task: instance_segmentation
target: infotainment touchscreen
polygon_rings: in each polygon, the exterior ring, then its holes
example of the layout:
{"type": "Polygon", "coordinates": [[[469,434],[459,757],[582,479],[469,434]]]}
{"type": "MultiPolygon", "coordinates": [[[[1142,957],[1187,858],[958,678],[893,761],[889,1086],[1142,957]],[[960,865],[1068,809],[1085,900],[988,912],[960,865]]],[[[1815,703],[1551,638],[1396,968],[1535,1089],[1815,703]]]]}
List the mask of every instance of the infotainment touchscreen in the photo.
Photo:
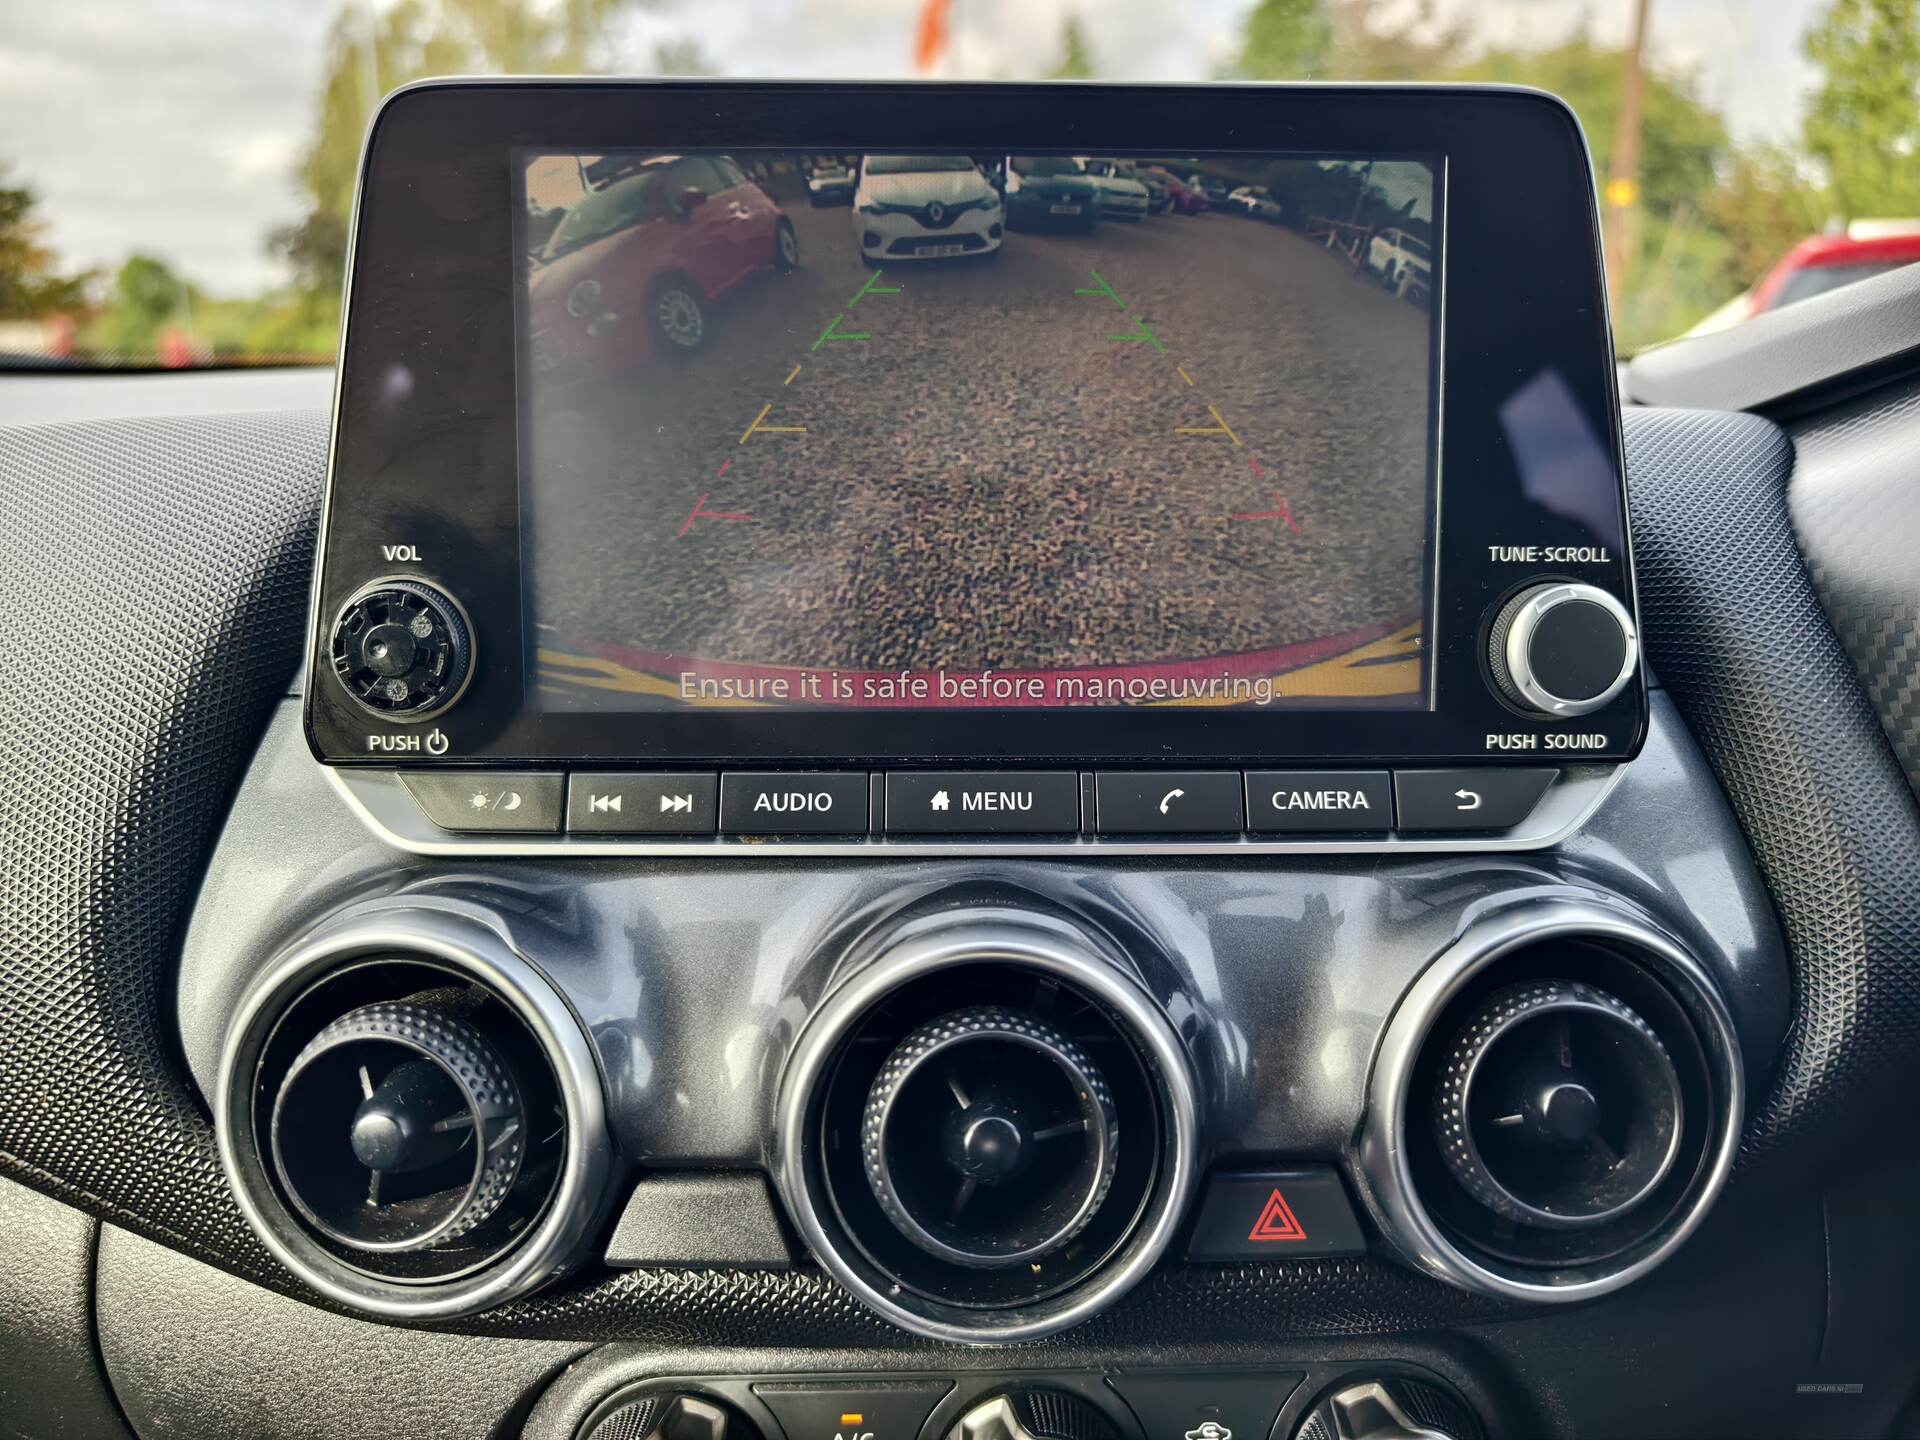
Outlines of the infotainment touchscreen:
{"type": "Polygon", "coordinates": [[[1200,153],[1049,154],[631,150],[584,153],[538,148],[515,151],[520,511],[530,710],[1238,707],[1249,709],[1428,709],[1443,262],[1441,164],[1436,156],[1200,153]]]}

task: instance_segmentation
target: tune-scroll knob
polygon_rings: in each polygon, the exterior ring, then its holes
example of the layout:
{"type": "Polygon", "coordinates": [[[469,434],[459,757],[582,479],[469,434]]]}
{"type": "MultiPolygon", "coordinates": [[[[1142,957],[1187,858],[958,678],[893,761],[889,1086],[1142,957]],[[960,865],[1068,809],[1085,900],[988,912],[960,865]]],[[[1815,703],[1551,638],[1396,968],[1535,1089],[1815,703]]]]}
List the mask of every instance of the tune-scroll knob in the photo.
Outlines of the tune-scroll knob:
{"type": "Polygon", "coordinates": [[[387,720],[414,722],[442,711],[460,697],[471,674],[473,655],[472,631],[460,605],[442,591],[416,580],[395,579],[377,582],[356,593],[341,610],[330,637],[330,662],[344,689],[359,706],[387,720]]]}
{"type": "Polygon", "coordinates": [[[1517,707],[1546,717],[1569,718],[1593,712],[1610,702],[1629,683],[1638,662],[1637,634],[1633,619],[1617,598],[1592,584],[1557,582],[1533,586],[1514,596],[1500,611],[1491,628],[1488,661],[1494,685],[1517,707]]]}

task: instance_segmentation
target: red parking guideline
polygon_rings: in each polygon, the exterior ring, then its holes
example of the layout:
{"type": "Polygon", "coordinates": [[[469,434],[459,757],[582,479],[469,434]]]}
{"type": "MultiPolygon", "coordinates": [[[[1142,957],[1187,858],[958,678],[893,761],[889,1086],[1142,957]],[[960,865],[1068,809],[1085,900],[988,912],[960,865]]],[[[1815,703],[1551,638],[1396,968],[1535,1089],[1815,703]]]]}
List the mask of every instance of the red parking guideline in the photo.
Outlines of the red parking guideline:
{"type": "Polygon", "coordinates": [[[737,512],[715,512],[704,510],[710,492],[701,494],[677,533],[676,538],[683,538],[690,530],[696,520],[703,519],[726,521],[751,521],[753,517],[749,514],[737,512]]]}

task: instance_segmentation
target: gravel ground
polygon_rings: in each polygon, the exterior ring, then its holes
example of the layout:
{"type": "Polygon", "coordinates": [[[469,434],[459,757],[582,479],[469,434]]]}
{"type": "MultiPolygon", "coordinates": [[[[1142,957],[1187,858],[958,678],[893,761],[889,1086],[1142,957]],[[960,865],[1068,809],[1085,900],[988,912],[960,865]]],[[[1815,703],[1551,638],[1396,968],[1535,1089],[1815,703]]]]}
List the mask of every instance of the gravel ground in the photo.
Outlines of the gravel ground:
{"type": "Polygon", "coordinates": [[[657,362],[539,396],[529,483],[535,613],[544,629],[572,639],[767,664],[875,669],[1036,668],[1194,658],[1290,643],[1420,614],[1424,521],[1428,319],[1292,231],[1221,215],[1102,224],[1092,235],[1011,234],[999,257],[889,266],[878,283],[902,288],[847,304],[868,278],[852,239],[850,210],[788,206],[802,242],[802,270],[753,280],[717,306],[708,348],[688,362],[657,362]],[[844,312],[839,328],[872,336],[810,349],[825,325],[844,312]],[[805,425],[805,434],[741,434],[768,401],[767,425],[805,425]],[[1126,303],[1074,294],[1097,270],[1126,303]],[[1238,436],[1177,434],[1178,427],[1211,426],[1210,403],[1238,436]],[[750,513],[752,521],[686,520],[701,495],[707,511],[750,513]],[[1143,320],[1164,347],[1109,340],[1143,320]],[[1232,520],[1233,514],[1275,511],[1277,492],[1292,519],[1232,520]]]}

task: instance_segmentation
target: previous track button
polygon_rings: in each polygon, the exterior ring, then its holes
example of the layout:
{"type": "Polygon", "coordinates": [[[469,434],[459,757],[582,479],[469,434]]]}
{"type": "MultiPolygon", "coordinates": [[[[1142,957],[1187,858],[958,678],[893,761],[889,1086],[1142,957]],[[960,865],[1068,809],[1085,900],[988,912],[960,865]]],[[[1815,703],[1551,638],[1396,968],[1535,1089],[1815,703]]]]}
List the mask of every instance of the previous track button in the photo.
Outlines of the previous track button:
{"type": "Polygon", "coordinates": [[[713,834],[716,824],[717,776],[713,773],[591,773],[575,771],[568,776],[567,830],[575,834],[713,834]]]}

